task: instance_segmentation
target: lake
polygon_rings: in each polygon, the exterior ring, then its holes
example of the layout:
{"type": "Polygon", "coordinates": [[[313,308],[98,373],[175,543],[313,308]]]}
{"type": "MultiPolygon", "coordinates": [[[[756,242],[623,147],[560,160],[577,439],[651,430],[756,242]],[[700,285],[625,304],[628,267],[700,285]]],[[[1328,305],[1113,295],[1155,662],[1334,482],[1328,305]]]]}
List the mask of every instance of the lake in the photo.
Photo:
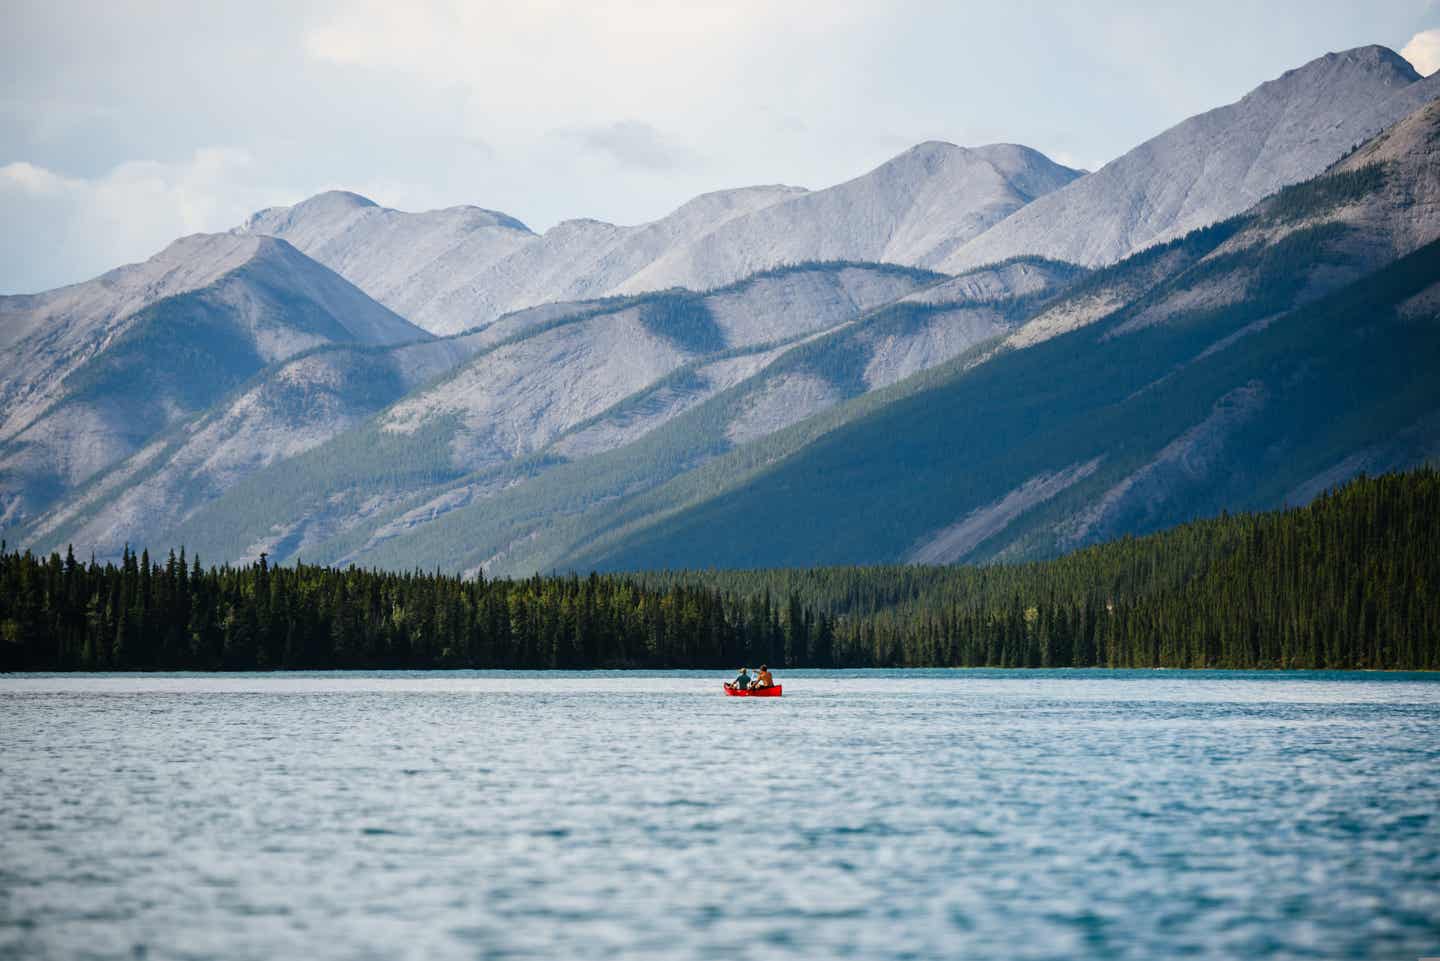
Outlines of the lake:
{"type": "Polygon", "coordinates": [[[1406,958],[1440,954],[1440,676],[1399,674],[976,670],[781,672],[783,699],[724,698],[718,674],[518,672],[0,676],[0,956],[32,958],[941,959],[1406,958]]]}

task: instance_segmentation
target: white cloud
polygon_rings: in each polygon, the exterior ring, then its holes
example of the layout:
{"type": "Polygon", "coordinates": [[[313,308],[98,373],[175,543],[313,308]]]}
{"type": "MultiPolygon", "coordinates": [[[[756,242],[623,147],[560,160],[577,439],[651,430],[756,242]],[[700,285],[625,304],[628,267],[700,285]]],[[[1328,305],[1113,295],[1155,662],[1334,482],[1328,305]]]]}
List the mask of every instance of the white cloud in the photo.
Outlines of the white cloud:
{"type": "Polygon", "coordinates": [[[1102,160],[1086,160],[1082,159],[1070,151],[1061,149],[1048,153],[1051,159],[1058,163],[1073,169],[1091,172],[1097,170],[1106,163],[1102,160]]]}
{"type": "Polygon", "coordinates": [[[472,135],[489,136],[496,130],[542,136],[548,131],[601,126],[641,116],[668,130],[698,111],[753,106],[770,98],[754,95],[768,83],[766,71],[754,72],[755,61],[773,58],[781,41],[806,31],[827,32],[853,27],[877,9],[854,0],[797,0],[777,5],[769,0],[715,0],[680,4],[669,0],[597,0],[579,5],[570,0],[528,0],[524,3],[418,0],[410,3],[366,2],[341,5],[305,33],[302,48],[312,60],[329,64],[395,72],[422,81],[437,91],[465,90],[472,135]]]}
{"type": "Polygon", "coordinates": [[[1023,142],[1089,168],[1198,110],[1215,106],[1312,57],[1381,36],[1408,36],[1422,0],[1216,1],[1203,7],[1111,0],[1072,13],[1064,5],[948,0],[254,0],[240,5],[148,0],[140,4],[91,4],[77,17],[74,3],[14,2],[3,8],[0,55],[6,66],[0,115],[0,291],[35,290],[145,257],[185,231],[224,229],[259,207],[287,203],[327,187],[345,187],[404,210],[470,203],[505,211],[539,229],[580,216],[632,224],[659,217],[699,193],[747,184],[780,182],[819,187],[851,178],[920,140],[1023,142]],[[246,151],[196,152],[214,144],[241,145],[246,151]]]}
{"type": "Polygon", "coordinates": [[[576,130],[575,135],[584,145],[607,155],[622,165],[657,170],[667,170],[691,165],[698,160],[697,154],[685,147],[672,142],[656,128],[643,122],[628,120],[606,125],[576,130]]]}
{"type": "Polygon", "coordinates": [[[1440,69],[1440,27],[1416,33],[1400,51],[1401,55],[1409,61],[1421,75],[1428,76],[1440,69]]]}
{"type": "Polygon", "coordinates": [[[20,161],[0,166],[0,191],[7,189],[25,192],[34,195],[54,195],[64,191],[75,183],[44,168],[24,161],[20,161]]]}
{"type": "Polygon", "coordinates": [[[0,219],[13,226],[0,235],[0,291],[36,288],[81,280],[122,263],[145,259],[182,234],[227,230],[257,208],[282,201],[288,196],[254,181],[254,161],[246,151],[222,147],[199,148],[184,162],[133,161],[94,178],[70,177],[24,160],[0,166],[0,219]]]}

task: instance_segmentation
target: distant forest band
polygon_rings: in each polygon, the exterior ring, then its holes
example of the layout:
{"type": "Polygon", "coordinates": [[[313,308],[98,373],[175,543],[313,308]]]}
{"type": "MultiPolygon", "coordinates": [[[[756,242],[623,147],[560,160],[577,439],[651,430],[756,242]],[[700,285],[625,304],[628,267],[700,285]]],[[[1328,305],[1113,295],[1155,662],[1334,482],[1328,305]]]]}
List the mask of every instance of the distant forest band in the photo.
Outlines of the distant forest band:
{"type": "Polygon", "coordinates": [[[1301,509],[1209,519],[1143,538],[1129,538],[1040,563],[975,567],[880,567],[536,577],[519,580],[258,563],[206,568],[180,550],[160,562],[126,551],[119,565],[9,551],[0,552],[0,669],[13,670],[487,669],[684,668],[724,669],[760,661],[786,667],[1073,667],[1440,669],[1440,472],[1426,470],[1356,480],[1301,509]]]}

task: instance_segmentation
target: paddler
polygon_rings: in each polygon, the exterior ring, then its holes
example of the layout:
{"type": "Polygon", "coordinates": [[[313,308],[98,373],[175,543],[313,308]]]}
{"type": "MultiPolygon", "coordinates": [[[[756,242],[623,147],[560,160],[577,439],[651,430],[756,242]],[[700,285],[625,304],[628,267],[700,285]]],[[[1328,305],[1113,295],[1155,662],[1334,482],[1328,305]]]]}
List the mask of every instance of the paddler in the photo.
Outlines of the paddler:
{"type": "Polygon", "coordinates": [[[768,688],[774,686],[774,681],[767,665],[762,664],[758,671],[756,679],[750,686],[751,690],[756,690],[768,688]]]}
{"type": "Polygon", "coordinates": [[[737,676],[732,682],[728,682],[725,686],[735,690],[747,690],[751,684],[751,679],[747,667],[741,667],[737,676]]]}

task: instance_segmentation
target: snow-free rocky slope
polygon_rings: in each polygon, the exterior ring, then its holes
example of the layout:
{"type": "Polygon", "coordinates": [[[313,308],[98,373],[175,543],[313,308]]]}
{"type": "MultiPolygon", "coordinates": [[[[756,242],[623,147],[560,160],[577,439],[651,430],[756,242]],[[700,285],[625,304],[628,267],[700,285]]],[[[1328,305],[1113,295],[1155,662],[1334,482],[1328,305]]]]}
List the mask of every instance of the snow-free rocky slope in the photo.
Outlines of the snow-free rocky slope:
{"type": "Polygon", "coordinates": [[[886,262],[926,267],[940,263],[955,249],[1034,200],[1070,183],[1080,172],[1057,164],[1030,148],[1005,143],[968,149],[943,142],[927,142],[915,147],[862,176],[830,188],[794,198],[733,220],[703,237],[673,249],[616,288],[628,292],[677,286],[700,289],[717,286],[773,265],[811,260],[849,260],[886,262]]]}
{"type": "Polygon", "coordinates": [[[1002,347],[985,363],[957,365],[939,382],[841,426],[766,469],[710,478],[689,502],[663,493],[641,513],[610,507],[629,527],[595,525],[596,539],[555,566],[629,568],[1006,559],[1042,556],[1127,533],[1140,533],[1225,509],[1264,509],[1305,500],[1358,472],[1402,468],[1440,457],[1440,390],[1433,374],[1440,362],[1440,102],[1432,102],[1319,178],[1285,189],[1235,220],[1128,260],[1081,282],[1053,310],[1112,288],[1129,291],[1122,306],[1066,330],[1002,347]]]}
{"type": "Polygon", "coordinates": [[[1080,173],[1056,164],[1036,151],[1010,144],[970,149],[934,142],[921,144],[854,180],[812,193],[796,187],[769,186],[720,191],[699,196],[658,221],[636,226],[618,226],[593,220],[568,220],[537,237],[508,217],[468,207],[413,215],[385,209],[352,194],[324,194],[291,208],[277,208],[256,214],[240,231],[280,235],[416,323],[435,333],[452,333],[483,325],[506,313],[541,304],[682,287],[709,290],[776,266],[821,261],[885,262],[925,267],[1034,199],[1070,182],[1080,173]]]}
{"type": "Polygon", "coordinates": [[[197,235],[180,240],[146,262],[117,269],[91,281],[39,295],[0,298],[0,336],[6,358],[0,386],[0,514],[11,523],[133,452],[145,439],[207,406],[262,367],[308,349],[334,343],[379,346],[429,337],[284,241],[255,236],[197,235]]]}
{"type": "Polygon", "coordinates": [[[322,194],[293,207],[262,211],[237,230],[283,237],[422,327],[438,334],[451,334],[484,325],[505,314],[537,305],[591,299],[611,294],[621,282],[671,248],[702,235],[730,219],[804,192],[800,188],[773,186],[715,192],[697,197],[659,221],[627,228],[589,219],[566,220],[539,237],[509,216],[473,208],[454,208],[424,213],[408,213],[380,207],[365,198],[343,193],[322,194]]]}
{"type": "Polygon", "coordinates": [[[254,214],[236,233],[280,236],[311,257],[350,280],[376,300],[420,326],[438,331],[446,325],[435,324],[426,308],[466,282],[470,274],[506,257],[537,238],[524,224],[504,214],[471,206],[460,206],[414,214],[385,208],[359,195],[342,191],[322,193],[294,206],[270,208],[254,214]]]}
{"type": "MultiPolygon", "coordinates": [[[[240,547],[261,544],[278,558],[285,550],[276,528],[309,551],[319,533],[359,523],[396,499],[544,452],[551,461],[583,459],[641,436],[768,364],[792,344],[840,326],[869,310],[941,279],[924,271],[889,266],[834,264],[778,269],[703,296],[681,291],[536,308],[506,317],[477,332],[379,351],[343,348],[315,351],[270,370],[222,404],[130,458],[35,526],[34,537],[84,541],[107,553],[175,524],[240,511],[257,524],[240,547]],[[287,491],[262,518],[247,509],[287,491]]],[[[196,549],[211,543],[179,533],[196,549]]]]}
{"type": "Polygon", "coordinates": [[[456,333],[528,306],[679,287],[704,291],[771,267],[810,261],[843,260],[899,263],[954,273],[1020,256],[1036,256],[1090,266],[1112,263],[1144,247],[1239,213],[1274,190],[1317,174],[1351,148],[1440,92],[1440,77],[1421,79],[1404,59],[1382,47],[1364,47],[1322,57],[1260,86],[1237,102],[1188,119],[1092,173],[1082,176],[1025,147],[1003,144],[969,148],[928,141],[846,183],[813,192],[775,185],[703,194],[656,222],[625,227],[587,219],[565,221],[538,237],[507,215],[469,207],[413,214],[385,209],[352,194],[326,193],[296,206],[262,211],[239,230],[283,237],[431,333],[456,333]]]}
{"type": "Polygon", "coordinates": [[[1440,76],[1422,80],[1404,59],[1383,47],[1363,47],[1318,59],[1257,88],[1239,101],[1187,120],[1084,177],[1026,147],[1004,144],[966,148],[938,142],[924,142],[851,181],[813,192],[779,185],[705,193],[652,224],[620,226],[589,219],[569,220],[538,236],[507,215],[468,206],[414,214],[388,210],[354,194],[325,193],[295,206],[262,211],[238,230],[281,236],[433,334],[454,333],[484,325],[506,313],[537,305],[681,287],[704,291],[778,265],[835,260],[897,263],[955,273],[1025,255],[1091,266],[1108,264],[1149,245],[1238,213],[1278,188],[1317,174],[1348,150],[1440,92],[1440,76]]]}
{"type": "Polygon", "coordinates": [[[107,471],[50,511],[30,528],[33,538],[48,539],[57,536],[91,545],[107,557],[125,543],[140,543],[160,534],[247,476],[275,462],[299,455],[364,421],[371,414],[445,372],[483,347],[482,333],[422,341],[382,349],[343,346],[309,351],[265,371],[204,413],[174,427],[107,471]]]}
{"type": "Polygon", "coordinates": [[[961,354],[979,341],[1011,329],[1082,272],[1065,264],[1017,263],[925,287],[925,274],[900,268],[822,265],[773,271],[698,299],[681,291],[647,296],[504,345],[322,448],[259,473],[189,519],[173,536],[216,556],[292,556],[382,565],[407,556],[445,556],[444,564],[469,569],[518,570],[564,552],[576,525],[583,527],[607,501],[649,489],[759,437],[961,354]],[[565,411],[576,394],[609,383],[583,374],[605,361],[605,354],[575,365],[576,377],[558,390],[545,387],[554,376],[546,364],[530,365],[535,390],[503,390],[499,396],[520,398],[512,409],[484,412],[495,401],[465,383],[499,383],[516,362],[618,328],[643,346],[651,336],[634,328],[637,306],[659,330],[688,333],[682,340],[711,353],[698,356],[582,421],[565,411]],[[375,463],[414,465],[413,475],[376,477],[375,463]],[[705,316],[714,321],[724,339],[698,336],[705,316]],[[891,304],[866,313],[844,305],[847,299],[867,307],[888,298],[891,304]],[[838,311],[828,306],[843,289],[838,311]],[[907,284],[913,293],[894,300],[907,284]]]}
{"type": "Polygon", "coordinates": [[[1254,334],[1244,351],[1218,350],[1173,373],[1146,361],[1158,356],[1175,365],[1182,338],[1163,328],[1135,341],[1113,340],[1090,372],[1104,376],[1041,404],[1054,377],[1076,373],[1065,361],[1078,349],[1102,344],[1088,329],[980,367],[953,390],[925,393],[810,444],[801,455],[719,496],[712,496],[658,522],[636,517],[632,530],[559,560],[558,568],[756,567],[908,561],[941,562],[1026,559],[1229,510],[1267,509],[1304,500],[1360,471],[1395,470],[1440,458],[1440,415],[1429,373],[1440,360],[1435,276],[1440,275],[1440,247],[1432,243],[1399,263],[1254,334]],[[1006,395],[1005,383],[1023,387],[1018,396],[1006,395]],[[1039,413],[1043,426],[1037,431],[1027,418],[1039,413]]]}
{"type": "Polygon", "coordinates": [[[1239,213],[1281,187],[1318,174],[1356,145],[1440,94],[1440,73],[1422,80],[1409,63],[1385,47],[1369,46],[1323,56],[1264,84],[1236,102],[1187,119],[1095,171],[1031,204],[934,265],[950,273],[1024,253],[1090,266],[1109,264],[1142,248],[1239,213]]]}
{"type": "MultiPolygon", "coordinates": [[[[925,144],[828,191],[768,186],[703,195],[658,221],[633,228],[571,220],[538,237],[507,215],[468,207],[406,215],[339,192],[263,212],[225,238],[189,238],[153,260],[59,292],[0,300],[0,489],[3,532],[17,544],[117,553],[123,543],[183,543],[210,559],[276,557],[521,573],[563,565],[639,563],[692,536],[698,564],[709,535],[690,521],[728,497],[747,498],[778,471],[801,470],[780,495],[815,494],[797,550],[821,536],[814,559],[861,546],[873,556],[932,560],[1039,554],[1250,494],[1214,481],[1218,469],[1245,483],[1249,463],[1224,451],[1235,431],[1294,421],[1286,390],[1312,375],[1365,410],[1345,427],[1276,428],[1281,443],[1317,445],[1306,458],[1271,460],[1256,489],[1304,492],[1350,470],[1412,460],[1428,437],[1413,397],[1356,391],[1315,371],[1348,369],[1350,355],[1301,346],[1267,357],[1293,379],[1270,384],[1270,367],[1240,381],[1221,374],[1174,402],[1165,386],[1275,341],[1300,316],[1360,358],[1375,346],[1338,332],[1320,304],[1428,243],[1435,221],[1428,118],[1422,111],[1346,159],[1334,176],[1288,188],[1237,220],[1211,225],[1095,272],[1045,257],[984,255],[988,265],[947,278],[903,266],[812,261],[835,256],[945,264],[1085,183],[1107,182],[1106,170],[1080,178],[1022,147],[925,144]],[[846,476],[858,492],[875,457],[859,425],[885,422],[890,450],[891,498],[836,527],[815,511],[846,476]],[[1105,451],[1056,463],[1036,444],[1084,439],[1109,399],[1135,420],[1135,440],[1114,420],[1105,451]],[[363,293],[362,288],[433,330],[464,332],[433,340],[363,293]],[[908,398],[964,396],[946,419],[908,398]],[[984,488],[984,499],[953,498],[941,480],[984,488]],[[899,456],[932,452],[939,467],[899,456]]],[[[1436,91],[1385,50],[1369,48],[1324,58],[1143,145],[1125,183],[1085,226],[1104,237],[1109,217],[1135,224],[1121,246],[1146,244],[1244,197],[1338,157],[1384,118],[1436,91]]],[[[768,494],[724,523],[741,537],[772,508],[768,494]]],[[[769,539],[784,523],[755,535],[756,555],[779,559],[769,539]]],[[[1428,294],[1402,303],[1404,316],[1423,316],[1428,294]]],[[[1394,278],[1371,293],[1383,302],[1404,285],[1394,278]]]]}

